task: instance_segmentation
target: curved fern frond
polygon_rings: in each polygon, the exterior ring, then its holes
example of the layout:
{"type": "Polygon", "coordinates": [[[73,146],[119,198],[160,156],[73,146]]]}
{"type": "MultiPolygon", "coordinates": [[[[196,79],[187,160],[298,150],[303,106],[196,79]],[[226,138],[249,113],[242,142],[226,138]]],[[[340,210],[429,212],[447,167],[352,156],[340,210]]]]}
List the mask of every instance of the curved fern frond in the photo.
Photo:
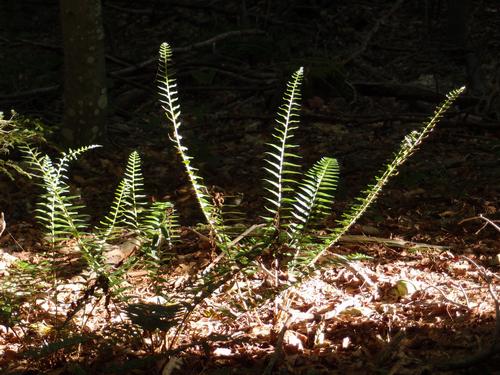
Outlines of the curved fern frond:
{"type": "Polygon", "coordinates": [[[294,201],[292,213],[295,221],[290,224],[289,229],[292,244],[297,240],[298,236],[304,233],[312,222],[321,220],[330,213],[338,180],[339,169],[337,160],[333,158],[324,157],[313,165],[310,170],[306,172],[304,179],[299,185],[294,201]]]}
{"type": "Polygon", "coordinates": [[[221,246],[228,242],[220,230],[221,226],[218,211],[211,202],[206,186],[203,181],[202,177],[198,175],[198,170],[192,166],[192,157],[188,155],[188,148],[182,144],[182,137],[179,132],[181,124],[180,117],[181,113],[178,101],[178,95],[176,82],[169,72],[171,61],[172,52],[168,43],[162,43],[159,52],[160,56],[159,61],[158,80],[160,100],[166,116],[172,126],[172,133],[171,138],[180,156],[195,194],[196,199],[209,226],[217,241],[221,246]]]}
{"type": "Polygon", "coordinates": [[[406,136],[401,143],[398,151],[390,163],[389,162],[376,179],[374,184],[368,186],[361,197],[358,197],[352,207],[344,213],[338,223],[340,226],[334,230],[325,242],[321,251],[311,254],[308,260],[308,265],[313,266],[329,247],[333,246],[350,228],[364,213],[372,203],[376,200],[382,189],[393,175],[397,174],[398,169],[413,153],[426,137],[430,134],[444,114],[451,106],[461,93],[465,92],[465,86],[450,92],[447,96],[445,101],[437,107],[433,115],[428,122],[424,123],[420,130],[415,130],[406,136]]]}
{"type": "Polygon", "coordinates": [[[267,152],[264,160],[267,165],[264,169],[269,176],[263,180],[268,184],[265,188],[270,194],[265,198],[269,204],[265,208],[269,214],[263,217],[265,221],[269,223],[269,229],[274,228],[278,231],[284,226],[283,219],[290,218],[289,211],[291,202],[289,195],[297,181],[292,176],[298,173],[299,165],[290,161],[300,157],[292,151],[299,146],[290,143],[297,126],[300,108],[300,88],[303,77],[303,69],[301,66],[292,76],[289,82],[283,99],[284,103],[279,108],[277,115],[275,130],[273,134],[274,142],[268,144],[272,150],[267,152]]]}
{"type": "Polygon", "coordinates": [[[45,228],[53,247],[62,241],[73,238],[77,240],[84,258],[94,271],[100,266],[99,255],[94,253],[92,245],[86,240],[83,232],[87,226],[87,217],[78,211],[83,207],[75,203],[82,198],[70,194],[70,186],[63,180],[67,179],[67,170],[69,162],[76,159],[84,152],[100,146],[96,145],[86,146],[63,153],[55,166],[50,157],[42,154],[28,145],[24,145],[21,149],[25,155],[25,157],[35,176],[42,180],[40,184],[45,191],[36,211],[36,217],[45,228]]]}
{"type": "Polygon", "coordinates": [[[28,163],[33,171],[35,176],[44,181],[40,184],[45,192],[37,210],[37,217],[45,227],[50,238],[53,244],[67,239],[73,237],[78,239],[81,235],[81,231],[85,228],[87,222],[86,217],[77,211],[82,207],[74,203],[81,198],[70,194],[70,188],[64,181],[67,177],[67,168],[70,161],[75,160],[81,154],[87,151],[100,146],[96,145],[87,146],[74,150],[70,150],[61,156],[55,166],[49,156],[44,156],[38,151],[32,148],[28,145],[24,145],[21,149],[24,153],[28,163]]]}

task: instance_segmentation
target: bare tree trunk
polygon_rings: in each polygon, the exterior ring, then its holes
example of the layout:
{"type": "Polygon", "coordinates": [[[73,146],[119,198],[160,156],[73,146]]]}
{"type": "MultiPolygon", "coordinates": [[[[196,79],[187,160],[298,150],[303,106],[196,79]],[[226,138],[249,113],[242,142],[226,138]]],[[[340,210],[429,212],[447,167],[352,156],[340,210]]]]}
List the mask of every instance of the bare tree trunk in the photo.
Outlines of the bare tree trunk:
{"type": "Polygon", "coordinates": [[[62,133],[61,132],[63,142],[69,145],[78,146],[95,142],[103,143],[105,134],[107,101],[104,46],[104,35],[101,9],[101,0],[60,0],[61,16],[64,50],[64,115],[62,133]]]}

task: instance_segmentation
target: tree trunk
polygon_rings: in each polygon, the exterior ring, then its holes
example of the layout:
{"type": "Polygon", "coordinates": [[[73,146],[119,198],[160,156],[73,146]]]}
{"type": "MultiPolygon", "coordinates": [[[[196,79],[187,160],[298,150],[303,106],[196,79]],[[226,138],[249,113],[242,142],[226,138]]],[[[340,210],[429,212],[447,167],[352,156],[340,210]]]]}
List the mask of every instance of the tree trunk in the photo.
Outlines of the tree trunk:
{"type": "Polygon", "coordinates": [[[63,126],[61,134],[63,142],[71,146],[79,146],[96,142],[103,143],[105,139],[107,97],[104,46],[104,35],[101,9],[101,0],[60,0],[61,17],[64,51],[64,111],[63,126]]]}

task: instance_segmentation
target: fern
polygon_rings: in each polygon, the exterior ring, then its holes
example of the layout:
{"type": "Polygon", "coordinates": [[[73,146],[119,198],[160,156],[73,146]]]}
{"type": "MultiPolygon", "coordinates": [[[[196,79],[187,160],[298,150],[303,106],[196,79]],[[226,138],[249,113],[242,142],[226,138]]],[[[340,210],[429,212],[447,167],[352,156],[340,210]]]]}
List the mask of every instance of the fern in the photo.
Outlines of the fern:
{"type": "Polygon", "coordinates": [[[433,115],[428,122],[424,123],[420,130],[415,130],[406,136],[401,143],[398,151],[392,160],[375,179],[375,183],[367,188],[361,197],[356,198],[356,203],[344,213],[338,223],[339,227],[334,230],[324,243],[324,247],[318,252],[311,253],[308,259],[308,266],[313,266],[325,252],[329,248],[338,242],[342,235],[344,235],[350,228],[366,211],[371,204],[376,200],[382,189],[393,175],[397,174],[398,169],[414,152],[423,141],[432,131],[444,114],[451,106],[460,94],[464,93],[465,87],[450,91],[443,103],[437,107],[433,115]]]}
{"type": "Polygon", "coordinates": [[[337,187],[338,175],[338,163],[336,159],[332,158],[324,157],[315,164],[305,175],[304,179],[299,185],[294,201],[292,214],[295,219],[288,228],[292,246],[298,239],[298,237],[308,230],[310,225],[314,221],[318,221],[324,218],[330,213],[333,200],[333,194],[337,187]]]}
{"type": "Polygon", "coordinates": [[[124,182],[129,186],[128,205],[128,209],[124,211],[124,223],[132,229],[137,231],[139,228],[139,216],[141,208],[144,204],[145,195],[143,193],[143,178],[141,170],[141,160],[138,152],[136,150],[130,154],[125,173],[124,182]]]}
{"type": "Polygon", "coordinates": [[[285,220],[290,218],[289,210],[291,202],[289,195],[296,183],[295,179],[291,177],[297,173],[300,166],[290,161],[300,157],[293,152],[298,146],[290,143],[297,126],[300,107],[300,88],[303,77],[303,68],[299,68],[292,76],[288,83],[284,96],[284,103],[279,109],[277,115],[275,131],[273,135],[275,142],[267,144],[271,147],[271,151],[266,152],[267,157],[264,160],[267,165],[264,169],[268,173],[268,177],[264,180],[267,184],[266,189],[271,195],[264,198],[270,203],[265,208],[269,215],[263,217],[269,225],[268,229],[274,229],[278,234],[285,224],[285,220]]]}
{"type": "Polygon", "coordinates": [[[159,52],[160,56],[159,61],[158,81],[161,99],[162,107],[168,120],[172,126],[172,134],[171,138],[180,156],[195,194],[196,199],[206,220],[210,227],[212,233],[221,248],[224,249],[228,240],[221,230],[222,226],[219,212],[212,203],[202,177],[198,175],[198,170],[192,166],[192,157],[188,155],[188,149],[182,142],[182,137],[179,131],[181,125],[180,118],[180,106],[178,103],[178,96],[176,81],[169,72],[170,68],[172,52],[168,43],[162,43],[159,52]]]}
{"type": "Polygon", "coordinates": [[[144,205],[143,201],[145,197],[142,193],[143,189],[143,179],[141,171],[141,161],[138,152],[134,151],[129,156],[124,177],[115,191],[115,197],[111,206],[111,210],[101,223],[102,227],[101,231],[103,240],[107,240],[116,230],[122,229],[130,229],[136,231],[139,229],[139,209],[144,205]]]}
{"type": "Polygon", "coordinates": [[[141,226],[143,233],[143,237],[149,241],[146,249],[150,249],[149,256],[156,261],[161,262],[164,258],[160,252],[161,248],[166,247],[169,251],[178,242],[180,241],[180,227],[178,221],[178,216],[172,203],[170,202],[154,202],[141,226]]]}
{"type": "Polygon", "coordinates": [[[65,181],[67,177],[67,169],[70,161],[76,160],[78,156],[85,152],[101,146],[97,145],[86,146],[63,153],[55,165],[48,155],[42,156],[40,152],[33,149],[28,145],[24,145],[20,148],[24,153],[28,163],[34,171],[34,175],[42,180],[41,186],[45,191],[36,211],[36,216],[45,228],[53,247],[62,242],[72,238],[76,239],[84,257],[92,270],[96,271],[100,269],[100,254],[94,252],[95,248],[83,234],[87,226],[88,218],[79,212],[82,206],[75,203],[81,199],[78,195],[70,195],[70,187],[65,181]]]}
{"type": "MultiPolygon", "coordinates": [[[[3,112],[0,112],[0,155],[8,155],[11,150],[17,147],[21,147],[28,142],[43,140],[41,133],[41,125],[36,121],[25,119],[13,112],[10,119],[4,119],[3,112]]],[[[22,175],[29,176],[29,175],[20,165],[13,161],[0,159],[0,172],[6,175],[12,180],[14,180],[14,176],[10,171],[13,170],[22,175]]]]}

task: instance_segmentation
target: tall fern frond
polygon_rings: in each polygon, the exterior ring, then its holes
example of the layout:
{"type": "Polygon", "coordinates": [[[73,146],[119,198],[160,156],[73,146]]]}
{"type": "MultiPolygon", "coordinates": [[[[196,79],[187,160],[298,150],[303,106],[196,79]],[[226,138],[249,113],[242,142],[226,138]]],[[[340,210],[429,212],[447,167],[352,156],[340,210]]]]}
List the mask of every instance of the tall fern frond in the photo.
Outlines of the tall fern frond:
{"type": "Polygon", "coordinates": [[[305,232],[310,224],[314,221],[318,221],[326,217],[331,211],[331,207],[333,203],[334,193],[337,187],[339,169],[337,160],[333,158],[323,157],[308,170],[298,187],[294,201],[292,213],[295,220],[289,225],[289,233],[292,244],[305,232]]]}
{"type": "Polygon", "coordinates": [[[103,240],[107,240],[116,230],[119,225],[123,222],[123,217],[125,210],[129,207],[126,207],[127,203],[127,197],[130,193],[130,186],[125,179],[122,179],[119,184],[119,185],[115,191],[115,195],[112,203],[110,211],[104,218],[100,223],[102,227],[100,231],[101,232],[100,236],[103,240]]]}
{"type": "Polygon", "coordinates": [[[264,188],[271,194],[266,199],[270,205],[264,206],[268,213],[263,219],[269,224],[269,228],[275,228],[278,232],[283,226],[283,219],[289,218],[289,204],[291,203],[289,195],[297,181],[292,176],[298,173],[299,165],[291,161],[300,157],[293,150],[299,146],[290,143],[293,137],[293,133],[297,128],[300,106],[300,89],[303,77],[303,69],[301,66],[292,76],[287,85],[283,100],[284,102],[279,109],[277,115],[275,130],[273,134],[275,141],[268,144],[272,150],[267,152],[264,161],[268,165],[264,168],[268,175],[264,180],[268,185],[264,188]]]}
{"type": "Polygon", "coordinates": [[[159,52],[159,59],[158,80],[160,99],[161,104],[167,118],[172,126],[172,133],[171,138],[180,156],[195,194],[196,199],[209,226],[219,245],[223,245],[227,242],[225,236],[220,230],[221,226],[218,211],[212,203],[202,178],[198,174],[198,170],[192,166],[192,157],[188,155],[188,149],[182,142],[182,137],[179,131],[181,124],[180,117],[181,113],[178,98],[177,85],[175,80],[170,73],[170,68],[172,52],[168,43],[162,43],[159,52]]]}
{"type": "Polygon", "coordinates": [[[450,108],[459,95],[464,92],[465,86],[448,93],[445,101],[437,107],[433,115],[428,122],[424,123],[420,130],[414,130],[403,139],[397,152],[391,162],[387,164],[376,179],[374,184],[368,186],[361,197],[358,197],[352,207],[344,213],[338,223],[340,226],[334,230],[325,242],[321,251],[310,254],[308,261],[308,266],[313,266],[329,247],[333,246],[365,212],[372,203],[376,200],[382,189],[393,175],[397,174],[398,169],[413,153],[422,142],[432,131],[443,116],[446,111],[450,108]]]}
{"type": "Polygon", "coordinates": [[[141,170],[141,160],[138,151],[134,151],[130,154],[125,173],[124,181],[129,186],[128,205],[130,209],[124,212],[125,222],[130,228],[138,230],[139,224],[139,216],[141,209],[141,207],[145,205],[145,196],[143,193],[143,188],[144,182],[141,170]]]}
{"type": "Polygon", "coordinates": [[[129,156],[124,176],[116,190],[114,199],[109,213],[101,222],[101,237],[105,240],[110,236],[118,229],[127,229],[138,230],[139,226],[139,211],[144,204],[143,183],[143,178],[141,170],[141,161],[138,151],[133,151],[129,156]]]}

